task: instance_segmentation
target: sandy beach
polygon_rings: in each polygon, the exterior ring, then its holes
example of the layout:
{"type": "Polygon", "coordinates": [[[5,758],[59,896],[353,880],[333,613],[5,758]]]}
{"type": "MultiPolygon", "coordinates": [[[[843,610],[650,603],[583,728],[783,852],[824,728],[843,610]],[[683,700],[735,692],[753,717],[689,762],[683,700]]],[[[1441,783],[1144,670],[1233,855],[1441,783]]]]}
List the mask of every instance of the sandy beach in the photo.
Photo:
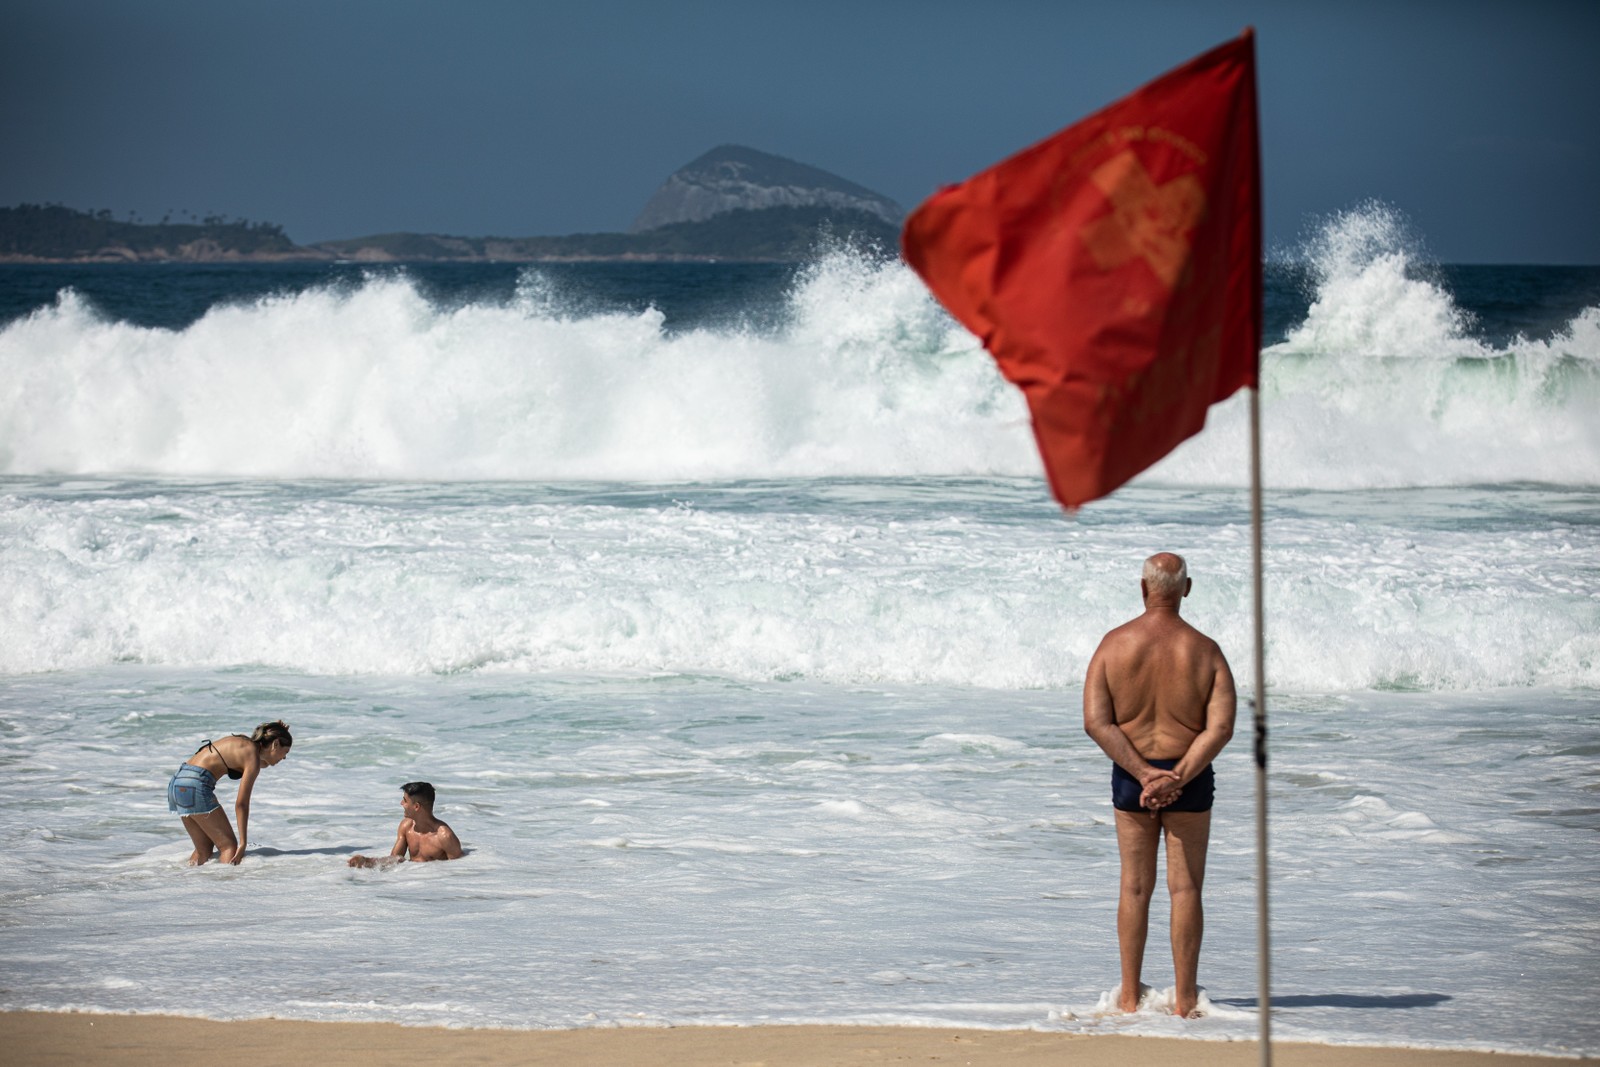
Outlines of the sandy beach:
{"type": "MultiPolygon", "coordinates": [[[[1196,1067],[1245,1067],[1259,1062],[1254,1042],[1223,1042],[1008,1031],[842,1026],[631,1028],[532,1031],[425,1028],[371,1023],[331,1023],[266,1020],[223,1022],[170,1016],[0,1012],[0,1043],[16,1066],[117,1062],[134,1067],[209,1064],[221,1056],[260,1065],[375,1064],[405,1061],[441,1065],[557,1064],[587,1067],[735,1067],[848,1067],[900,1063],[939,1063],[992,1067],[1121,1067],[1131,1062],[1184,1062],[1196,1067]]],[[[1529,1067],[1557,1063],[1557,1058],[1502,1053],[1275,1043],[1274,1062],[1295,1067],[1529,1067]]]]}

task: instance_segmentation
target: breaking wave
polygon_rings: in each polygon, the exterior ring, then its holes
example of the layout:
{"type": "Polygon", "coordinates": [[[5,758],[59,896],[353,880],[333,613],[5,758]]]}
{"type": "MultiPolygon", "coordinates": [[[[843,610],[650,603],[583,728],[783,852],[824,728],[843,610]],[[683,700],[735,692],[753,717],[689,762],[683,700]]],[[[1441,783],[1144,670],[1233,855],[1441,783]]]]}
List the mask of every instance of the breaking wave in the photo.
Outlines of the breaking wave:
{"type": "MultiPolygon", "coordinates": [[[[708,480],[751,477],[1038,475],[1025,406],[970,335],[950,321],[905,266],[839,251],[796,276],[778,326],[667,330],[661,311],[595,313],[565,304],[539,269],[526,270],[515,300],[440,306],[404,275],[374,276],[350,288],[322,287],[214,308],[182,330],[147,328],[108,319],[72,290],[0,331],[0,474],[125,473],[238,477],[412,480],[708,480]]],[[[1330,489],[1519,482],[1592,485],[1600,474],[1600,307],[1588,307],[1550,337],[1517,337],[1499,348],[1482,341],[1441,282],[1428,278],[1395,213],[1370,205],[1330,220],[1309,250],[1316,288],[1304,319],[1264,353],[1263,405],[1267,479],[1271,486],[1330,489]]],[[[1148,483],[1244,484],[1247,405],[1241,395],[1213,409],[1211,427],[1145,476],[1148,483]]]]}

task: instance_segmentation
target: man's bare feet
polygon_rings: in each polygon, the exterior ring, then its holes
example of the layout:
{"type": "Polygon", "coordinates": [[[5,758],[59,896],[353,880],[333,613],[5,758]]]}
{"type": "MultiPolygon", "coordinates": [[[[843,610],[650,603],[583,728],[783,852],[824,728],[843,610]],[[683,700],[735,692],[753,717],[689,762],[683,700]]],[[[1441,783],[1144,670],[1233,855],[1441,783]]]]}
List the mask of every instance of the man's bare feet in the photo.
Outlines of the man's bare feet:
{"type": "Polygon", "coordinates": [[[1154,991],[1150,986],[1140,983],[1135,988],[1131,995],[1123,989],[1120,984],[1111,992],[1111,999],[1115,1000],[1118,1013],[1129,1014],[1137,1013],[1154,991]]]}

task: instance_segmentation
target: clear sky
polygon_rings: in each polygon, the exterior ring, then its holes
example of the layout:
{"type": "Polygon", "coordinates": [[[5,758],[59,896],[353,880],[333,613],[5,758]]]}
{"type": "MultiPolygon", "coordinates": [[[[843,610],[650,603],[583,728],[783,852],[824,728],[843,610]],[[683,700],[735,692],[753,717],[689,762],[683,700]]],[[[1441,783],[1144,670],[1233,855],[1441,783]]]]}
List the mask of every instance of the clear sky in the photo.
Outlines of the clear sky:
{"type": "Polygon", "coordinates": [[[394,231],[520,236],[626,229],[653,190],[675,169],[720,143],[739,143],[818,166],[912,206],[940,185],[962,179],[1253,25],[1257,28],[1268,250],[1290,249],[1317,219],[1375,198],[1405,213],[1430,254],[1445,262],[1600,263],[1600,2],[1540,0],[1194,2],[1026,0],[641,0],[412,2],[408,0],[0,0],[0,205],[51,201],[157,221],[170,210],[279,222],[300,243],[394,231]]]}

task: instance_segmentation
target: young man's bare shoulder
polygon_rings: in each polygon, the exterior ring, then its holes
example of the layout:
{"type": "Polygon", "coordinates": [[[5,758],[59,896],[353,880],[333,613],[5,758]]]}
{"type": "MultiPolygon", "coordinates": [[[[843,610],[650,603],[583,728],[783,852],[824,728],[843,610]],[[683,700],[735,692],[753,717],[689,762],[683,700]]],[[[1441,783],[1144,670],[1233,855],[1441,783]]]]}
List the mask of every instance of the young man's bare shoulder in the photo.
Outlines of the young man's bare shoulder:
{"type": "Polygon", "coordinates": [[[409,833],[415,830],[415,821],[407,816],[400,821],[399,828],[399,833],[409,833]]]}

